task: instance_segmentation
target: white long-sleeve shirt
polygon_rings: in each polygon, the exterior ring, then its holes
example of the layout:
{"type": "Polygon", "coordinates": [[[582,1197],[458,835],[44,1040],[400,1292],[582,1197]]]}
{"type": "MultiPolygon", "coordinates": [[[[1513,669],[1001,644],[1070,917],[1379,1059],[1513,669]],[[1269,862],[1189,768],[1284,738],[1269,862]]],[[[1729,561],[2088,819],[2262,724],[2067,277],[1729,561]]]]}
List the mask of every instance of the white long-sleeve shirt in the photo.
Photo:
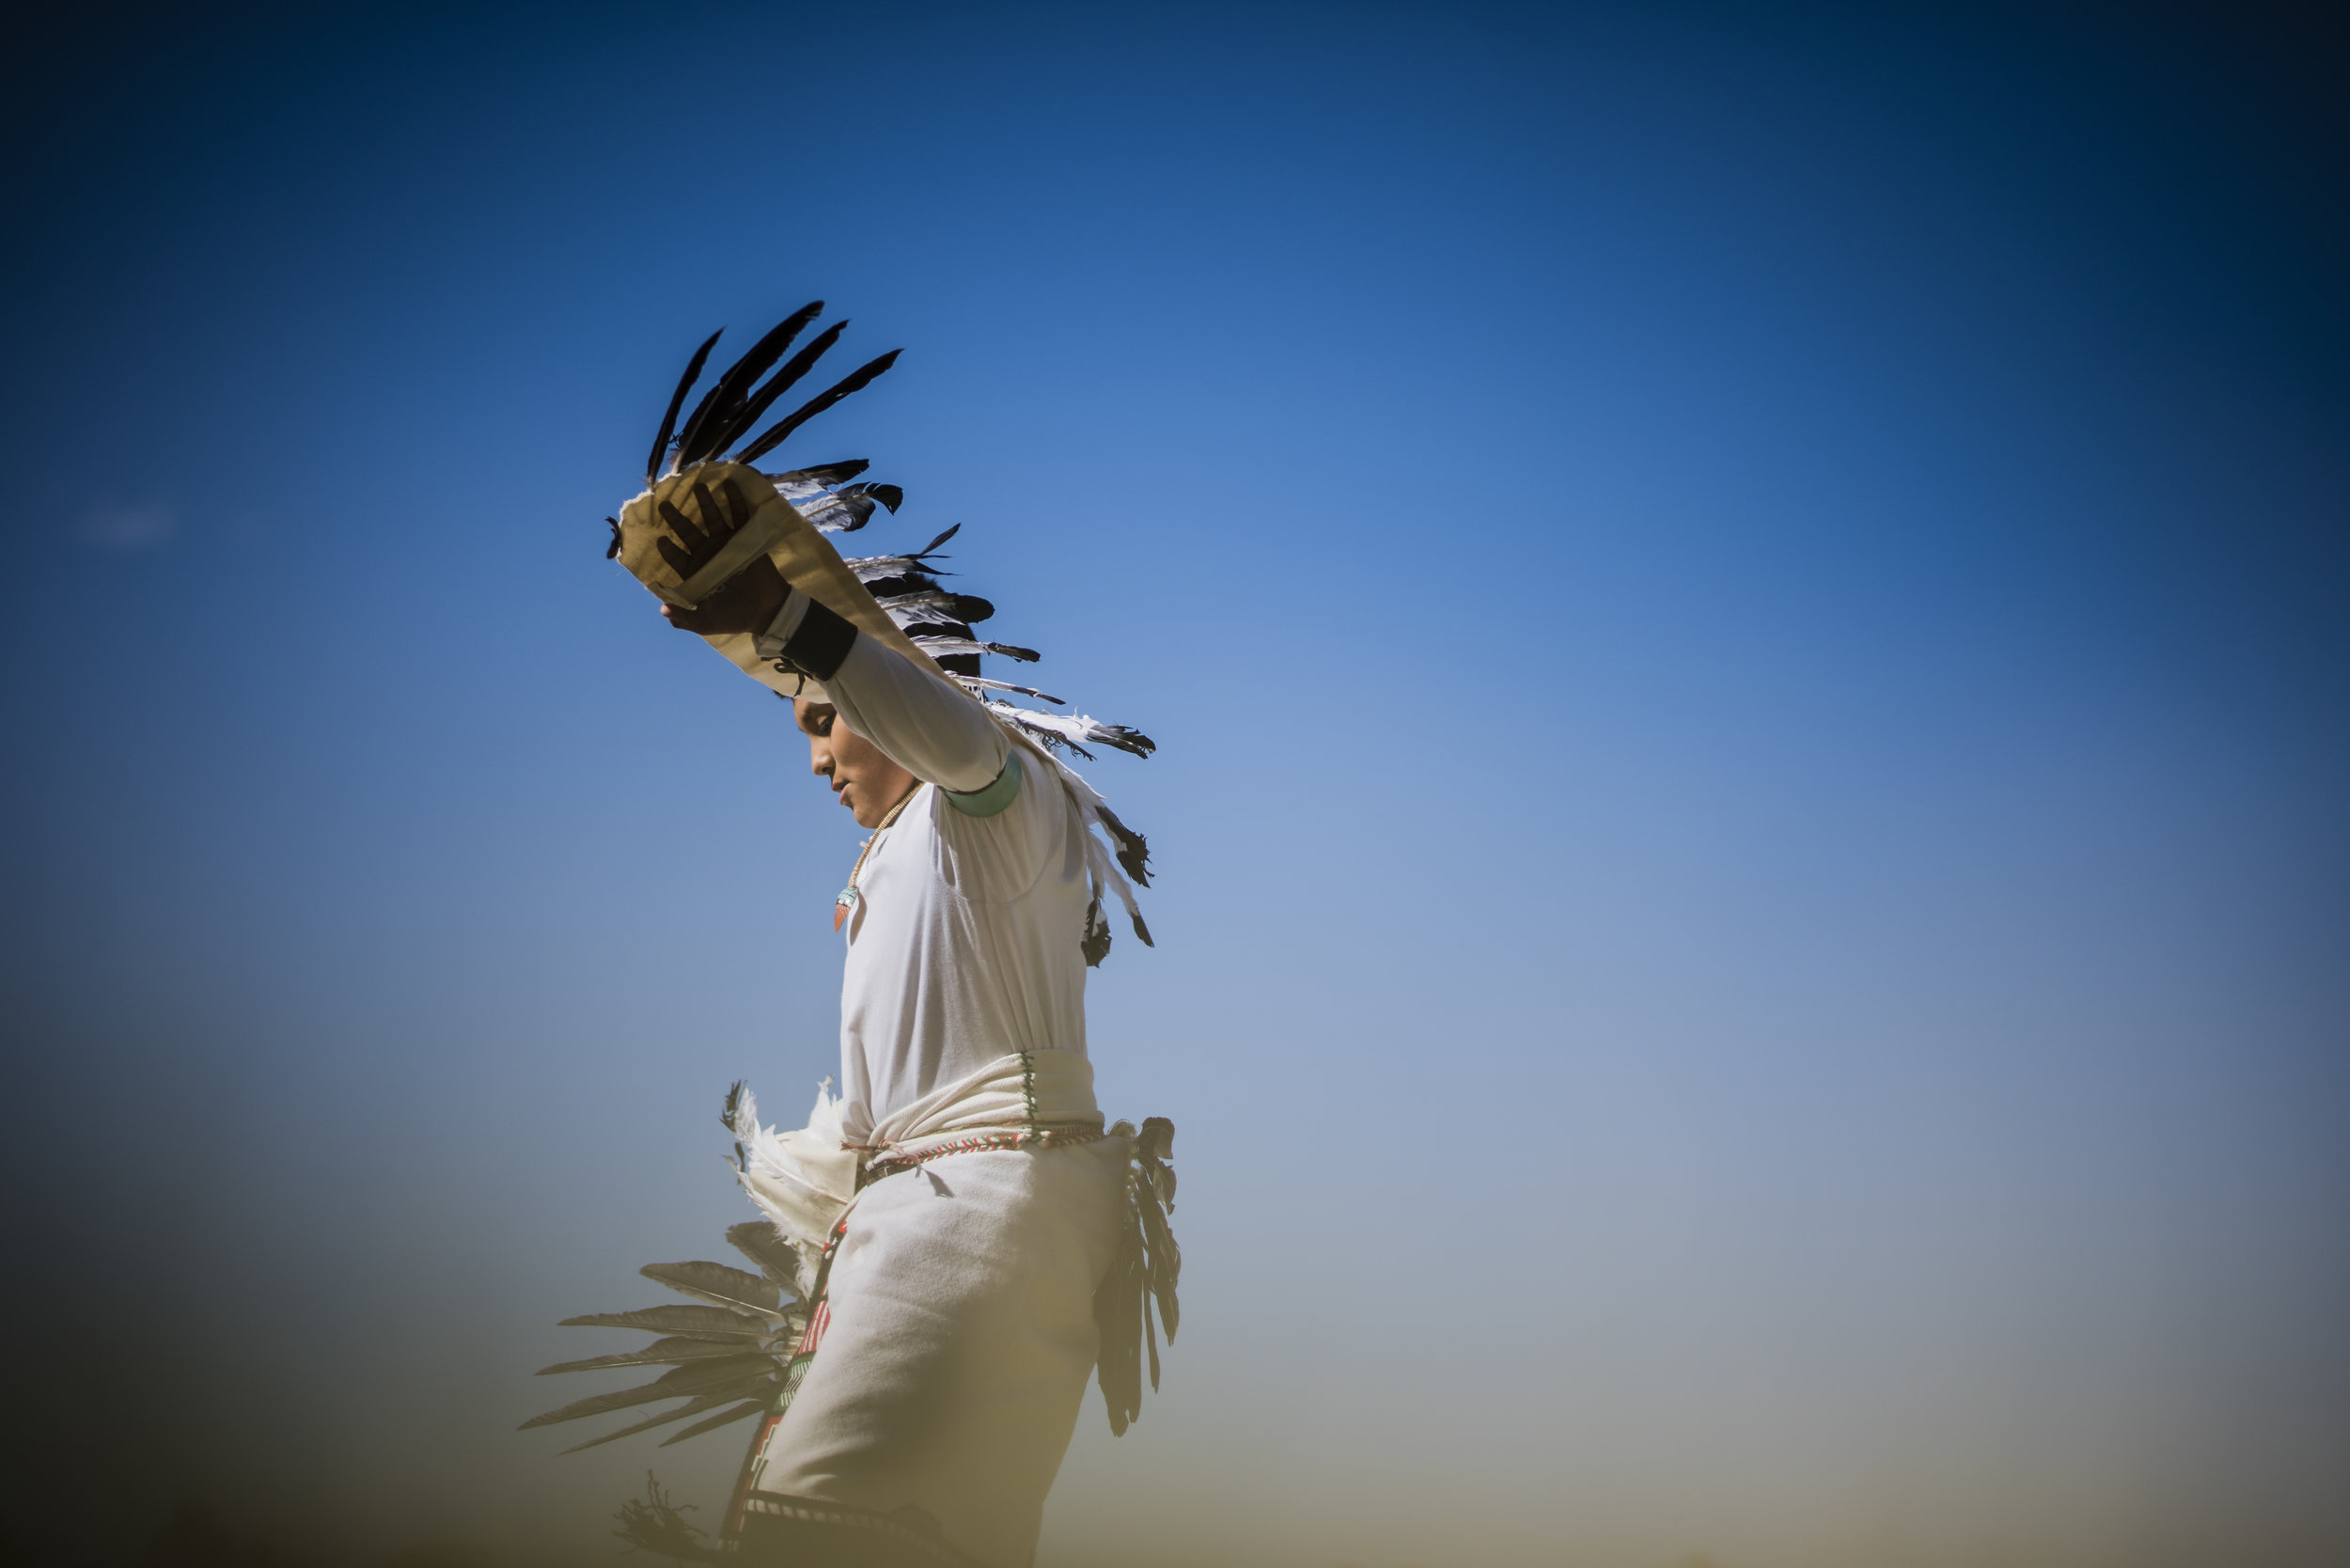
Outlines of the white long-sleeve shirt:
{"type": "MultiPolygon", "coordinates": [[[[1010,1053],[1086,1052],[1084,997],[1088,970],[1080,945],[1089,895],[1083,820],[1063,784],[1031,758],[1010,803],[989,815],[973,815],[950,798],[989,790],[1020,759],[1005,734],[980,707],[891,651],[859,635],[823,684],[840,721],[924,781],[895,823],[878,836],[858,876],[858,900],[848,922],[841,1025],[843,1133],[862,1142],[877,1120],[1010,1053]]],[[[797,619],[789,605],[776,628],[788,629],[797,619]]],[[[772,631],[760,647],[783,646],[772,631]]]]}

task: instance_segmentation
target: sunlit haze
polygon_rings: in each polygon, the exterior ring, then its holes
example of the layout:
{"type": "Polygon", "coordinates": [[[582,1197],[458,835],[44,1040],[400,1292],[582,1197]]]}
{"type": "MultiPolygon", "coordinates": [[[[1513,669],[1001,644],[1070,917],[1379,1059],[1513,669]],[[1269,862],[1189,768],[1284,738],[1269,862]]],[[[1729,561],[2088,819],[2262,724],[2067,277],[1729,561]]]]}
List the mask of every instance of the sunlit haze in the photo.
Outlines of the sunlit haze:
{"type": "Polygon", "coordinates": [[[1048,1511],[1041,1568],[2314,1568],[2350,1556],[2350,324],[2340,47],[2308,25],[2020,8],[696,7],[253,11],[207,22],[91,9],[16,36],[1,368],[14,563],[5,705],[8,1312],[12,1535],[43,1562],[136,1551],[182,1499],[297,1561],[603,1562],[613,1509],[653,1471],[707,1523],[741,1461],[742,1426],[667,1450],[516,1423],[588,1388],[534,1370],[625,1342],[556,1319],[653,1303],[640,1263],[717,1256],[743,1203],[716,1113],[736,1078],[794,1118],[838,1059],[834,898],[862,836],[815,778],[788,709],[663,621],[603,548],[686,354],[713,327],[746,339],[808,298],[851,317],[843,366],[902,347],[893,373],[791,439],[800,463],[864,456],[909,499],[856,538],[879,554],[963,524],[948,564],[1076,710],[1146,729],[1159,754],[1081,764],[1152,844],[1152,950],[1122,934],[1089,992],[1104,1110],[1176,1122],[1184,1312],[1161,1390],[1117,1439],[1092,1394],[1048,1511]]]}

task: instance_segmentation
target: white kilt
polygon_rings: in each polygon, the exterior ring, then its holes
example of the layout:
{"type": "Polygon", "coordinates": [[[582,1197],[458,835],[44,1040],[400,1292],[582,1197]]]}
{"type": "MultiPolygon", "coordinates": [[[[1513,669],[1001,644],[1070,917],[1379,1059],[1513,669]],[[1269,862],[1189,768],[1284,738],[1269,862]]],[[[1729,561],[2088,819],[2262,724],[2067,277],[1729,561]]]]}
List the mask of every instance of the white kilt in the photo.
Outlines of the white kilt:
{"type": "Polygon", "coordinates": [[[822,1335],[796,1392],[752,1463],[747,1510],[759,1513],[761,1497],[836,1502],[887,1515],[913,1505],[934,1520],[947,1544],[991,1568],[1026,1568],[1033,1559],[1044,1502],[1073,1430],[1098,1352],[1092,1297],[1111,1261],[1124,1207],[1129,1140],[1108,1138],[1076,1146],[979,1151],[943,1157],[872,1184],[850,1212],[828,1274],[822,1335]]]}
{"type": "MultiPolygon", "coordinates": [[[[1046,1497],[1073,1431],[1099,1350],[1093,1294],[1109,1270],[1128,1212],[1126,1184],[1133,1146],[1126,1137],[937,1153],[938,1145],[982,1131],[933,1132],[953,1102],[972,1105],[977,1080],[913,1121],[932,1137],[904,1144],[932,1157],[866,1184],[847,1207],[812,1316],[811,1347],[780,1418],[762,1422],[734,1515],[747,1550],[757,1547],[762,1514],[786,1517],[802,1503],[838,1503],[870,1515],[927,1516],[948,1546],[989,1568],[1026,1568],[1032,1561],[1046,1497]]],[[[758,1197],[775,1184],[746,1181],[758,1197]]]]}

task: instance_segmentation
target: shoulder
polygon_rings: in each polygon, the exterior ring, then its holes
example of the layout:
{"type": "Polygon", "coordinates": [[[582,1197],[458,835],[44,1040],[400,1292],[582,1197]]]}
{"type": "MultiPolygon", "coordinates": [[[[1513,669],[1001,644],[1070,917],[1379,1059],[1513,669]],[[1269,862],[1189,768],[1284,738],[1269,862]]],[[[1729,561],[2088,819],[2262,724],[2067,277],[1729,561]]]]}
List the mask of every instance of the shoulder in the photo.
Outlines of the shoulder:
{"type": "Polygon", "coordinates": [[[993,781],[975,791],[956,792],[933,785],[936,799],[934,808],[943,808],[969,818],[984,820],[999,817],[1034,790],[1028,775],[1036,770],[1025,764],[1018,747],[1009,747],[1003,763],[993,781]]]}
{"type": "Polygon", "coordinates": [[[939,847],[941,870],[950,882],[976,893],[978,885],[986,885],[990,898],[1029,887],[1048,863],[1067,856],[1078,821],[1073,800],[1049,765],[1014,748],[1005,773],[1020,768],[1019,784],[984,814],[965,810],[951,792],[930,786],[930,800],[918,803],[939,847]]]}

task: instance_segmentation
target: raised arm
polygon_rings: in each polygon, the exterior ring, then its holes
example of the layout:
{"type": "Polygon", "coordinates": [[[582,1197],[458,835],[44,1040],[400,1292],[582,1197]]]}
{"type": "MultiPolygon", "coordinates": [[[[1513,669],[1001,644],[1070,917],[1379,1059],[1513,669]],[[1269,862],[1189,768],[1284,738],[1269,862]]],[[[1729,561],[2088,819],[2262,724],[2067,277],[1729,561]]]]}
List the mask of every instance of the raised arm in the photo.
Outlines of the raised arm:
{"type": "Polygon", "coordinates": [[[793,589],[776,618],[756,640],[761,656],[784,661],[822,682],[841,721],[916,776],[952,792],[968,794],[988,789],[1005,770],[1010,744],[980,706],[890,649],[878,646],[822,604],[793,589]]]}
{"type": "MultiPolygon", "coordinates": [[[[678,628],[707,635],[752,632],[761,657],[783,661],[822,683],[841,720],[914,775],[958,795],[986,791],[1005,774],[1010,751],[1009,740],[979,705],[897,652],[876,645],[837,614],[789,586],[763,556],[692,611],[665,604],[663,614],[678,628]]],[[[713,557],[751,510],[730,484],[721,484],[717,496],[698,484],[691,492],[699,523],[665,502],[661,517],[681,543],[664,540],[657,545],[666,560],[684,577],[713,557]]]]}

